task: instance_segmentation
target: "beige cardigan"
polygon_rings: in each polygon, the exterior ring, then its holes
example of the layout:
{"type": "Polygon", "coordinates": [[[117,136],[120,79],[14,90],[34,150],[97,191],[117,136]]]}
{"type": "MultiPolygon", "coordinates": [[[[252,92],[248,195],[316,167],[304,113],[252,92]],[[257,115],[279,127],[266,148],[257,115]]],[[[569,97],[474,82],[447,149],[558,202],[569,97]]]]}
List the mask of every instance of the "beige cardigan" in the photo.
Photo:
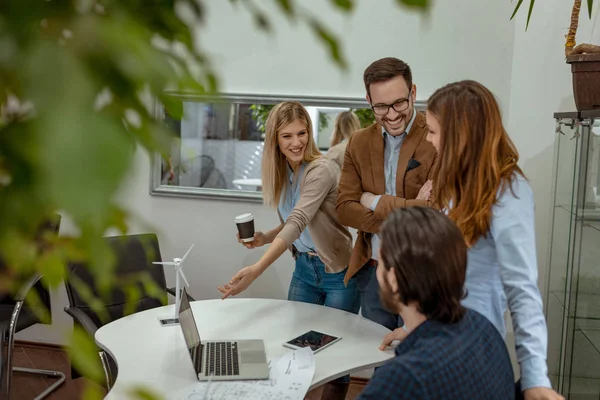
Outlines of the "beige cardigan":
{"type": "Polygon", "coordinates": [[[340,169],[341,170],[343,166],[343,160],[348,142],[349,141],[345,140],[331,147],[330,147],[325,156],[336,162],[340,169]]]}
{"type": "MultiPolygon", "coordinates": [[[[299,238],[304,229],[308,229],[317,249],[317,254],[323,262],[328,273],[335,273],[343,271],[348,265],[352,250],[352,238],[348,229],[339,222],[335,209],[336,205],[340,170],[336,163],[327,157],[322,156],[307,165],[301,178],[300,187],[300,199],[285,222],[284,227],[277,236],[285,241],[290,251],[296,253],[292,243],[299,238]]],[[[279,220],[283,223],[281,216],[278,211],[279,220]]]]}

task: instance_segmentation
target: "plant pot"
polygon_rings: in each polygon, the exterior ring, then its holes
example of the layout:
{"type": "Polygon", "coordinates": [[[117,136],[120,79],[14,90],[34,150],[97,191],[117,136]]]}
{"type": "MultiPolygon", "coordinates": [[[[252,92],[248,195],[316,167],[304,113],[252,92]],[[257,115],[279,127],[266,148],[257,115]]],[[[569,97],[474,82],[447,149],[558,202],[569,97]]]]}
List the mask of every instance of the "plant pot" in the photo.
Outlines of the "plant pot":
{"type": "Polygon", "coordinates": [[[572,75],[573,79],[573,90],[576,107],[578,111],[600,109],[600,54],[596,53],[592,54],[576,54],[567,57],[567,63],[571,64],[572,75]]]}

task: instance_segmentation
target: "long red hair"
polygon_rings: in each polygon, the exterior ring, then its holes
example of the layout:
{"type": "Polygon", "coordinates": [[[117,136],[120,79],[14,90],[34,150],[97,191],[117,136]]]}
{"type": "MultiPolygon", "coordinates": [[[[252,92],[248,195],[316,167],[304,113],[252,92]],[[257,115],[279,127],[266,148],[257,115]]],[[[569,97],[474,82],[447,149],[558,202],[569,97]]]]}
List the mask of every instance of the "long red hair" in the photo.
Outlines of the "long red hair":
{"type": "Polygon", "coordinates": [[[515,173],[525,177],[518,165],[518,152],[503,126],[499,106],[493,94],[483,85],[474,81],[467,80],[449,84],[437,90],[428,100],[427,109],[438,120],[441,129],[437,163],[434,180],[433,201],[438,207],[448,210],[448,215],[460,229],[467,244],[471,246],[481,237],[486,235],[490,228],[492,211],[492,206],[497,202],[498,194],[510,187],[515,173]]]}

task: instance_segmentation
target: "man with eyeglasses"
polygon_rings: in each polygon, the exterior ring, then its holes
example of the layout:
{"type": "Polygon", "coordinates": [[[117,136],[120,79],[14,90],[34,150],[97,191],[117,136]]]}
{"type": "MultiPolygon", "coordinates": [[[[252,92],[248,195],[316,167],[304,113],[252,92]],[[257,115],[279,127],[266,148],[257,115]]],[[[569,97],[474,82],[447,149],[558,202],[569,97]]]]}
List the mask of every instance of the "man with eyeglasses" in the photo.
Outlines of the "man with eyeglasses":
{"type": "Polygon", "coordinates": [[[368,100],[377,122],[370,126],[356,132],[350,137],[346,150],[339,185],[336,209],[340,222],[358,230],[358,236],[354,246],[350,263],[344,280],[356,279],[361,295],[361,307],[363,316],[392,330],[383,340],[382,350],[394,340],[402,340],[406,335],[402,318],[387,311],[381,304],[378,293],[379,289],[375,274],[380,243],[378,232],[383,221],[396,207],[427,206],[432,185],[430,180],[437,155],[435,148],[426,140],[427,130],[424,114],[415,110],[416,87],[413,83],[410,67],[399,59],[390,57],[377,60],[366,68],[363,77],[368,100]]]}

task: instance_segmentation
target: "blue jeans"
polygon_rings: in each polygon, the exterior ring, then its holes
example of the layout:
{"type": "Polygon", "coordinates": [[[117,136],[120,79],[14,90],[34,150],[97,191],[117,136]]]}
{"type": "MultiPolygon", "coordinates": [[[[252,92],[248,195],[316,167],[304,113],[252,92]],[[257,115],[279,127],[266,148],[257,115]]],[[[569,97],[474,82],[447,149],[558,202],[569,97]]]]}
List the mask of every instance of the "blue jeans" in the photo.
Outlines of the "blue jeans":
{"type": "Polygon", "coordinates": [[[379,295],[379,286],[376,274],[376,267],[366,264],[356,274],[358,288],[360,292],[361,304],[361,314],[366,318],[379,324],[384,326],[389,329],[393,330],[404,325],[402,318],[398,315],[388,312],[381,303],[379,295]]]}
{"type": "MultiPolygon", "coordinates": [[[[353,276],[349,281],[346,287],[344,284],[344,278],[346,270],[336,273],[326,273],[324,264],[318,256],[300,252],[296,256],[295,268],[289,288],[288,295],[288,300],[322,305],[358,314],[361,302],[356,280],[353,276]]],[[[346,375],[333,381],[347,383],[350,381],[350,376],[346,375]]]]}

